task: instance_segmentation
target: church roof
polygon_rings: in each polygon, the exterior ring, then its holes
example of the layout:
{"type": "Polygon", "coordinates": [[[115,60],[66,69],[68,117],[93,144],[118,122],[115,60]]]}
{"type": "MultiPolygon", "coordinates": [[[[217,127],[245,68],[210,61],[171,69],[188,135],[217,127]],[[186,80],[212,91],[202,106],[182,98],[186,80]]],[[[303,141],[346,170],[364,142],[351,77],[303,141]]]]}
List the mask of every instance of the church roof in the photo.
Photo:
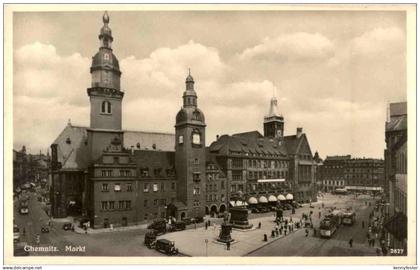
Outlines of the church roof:
{"type": "Polygon", "coordinates": [[[87,168],[89,162],[88,157],[87,134],[87,127],[73,126],[68,124],[52,144],[57,144],[57,159],[61,164],[61,169],[83,169],[87,168]]]}
{"type": "Polygon", "coordinates": [[[135,131],[125,130],[124,133],[124,147],[129,148],[134,147],[134,149],[138,149],[138,144],[140,144],[140,149],[153,149],[153,145],[155,145],[155,150],[164,151],[175,151],[175,134],[171,133],[156,132],[140,131],[135,131]]]}
{"type": "MultiPolygon", "coordinates": [[[[63,169],[84,169],[88,167],[89,161],[88,157],[87,132],[88,127],[78,126],[74,126],[69,123],[54,141],[53,144],[57,144],[57,154],[58,162],[61,162],[63,169]]],[[[130,149],[132,145],[135,150],[148,149],[158,151],[148,151],[148,153],[162,151],[174,151],[175,143],[175,135],[170,133],[151,132],[143,131],[124,131],[124,148],[130,149]],[[136,147],[139,142],[140,148],[136,147]],[[155,144],[155,149],[152,148],[155,144]]]]}

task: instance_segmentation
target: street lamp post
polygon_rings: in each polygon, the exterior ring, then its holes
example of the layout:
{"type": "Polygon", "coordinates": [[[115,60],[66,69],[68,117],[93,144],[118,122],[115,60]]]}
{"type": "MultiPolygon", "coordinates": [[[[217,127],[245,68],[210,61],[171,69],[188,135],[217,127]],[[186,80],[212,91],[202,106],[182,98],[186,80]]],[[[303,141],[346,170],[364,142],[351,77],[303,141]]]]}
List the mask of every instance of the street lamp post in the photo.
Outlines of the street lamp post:
{"type": "Polygon", "coordinates": [[[206,249],[206,257],[208,257],[208,239],[205,239],[206,249]]]}

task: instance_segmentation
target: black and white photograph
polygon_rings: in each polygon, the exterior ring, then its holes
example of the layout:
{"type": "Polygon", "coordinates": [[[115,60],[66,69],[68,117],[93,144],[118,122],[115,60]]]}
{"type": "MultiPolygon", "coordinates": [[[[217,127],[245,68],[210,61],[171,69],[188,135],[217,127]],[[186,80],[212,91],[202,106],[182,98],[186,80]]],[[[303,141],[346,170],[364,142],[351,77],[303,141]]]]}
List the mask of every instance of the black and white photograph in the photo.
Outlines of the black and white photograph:
{"type": "Polygon", "coordinates": [[[250,264],[267,260],[281,264],[290,258],[301,258],[301,263],[322,263],[350,264],[366,262],[416,264],[416,127],[415,22],[416,8],[414,4],[386,5],[237,4],[87,5],[9,5],[5,7],[5,56],[5,82],[5,129],[10,128],[4,150],[6,172],[4,195],[4,249],[11,264],[32,260],[45,265],[65,255],[67,263],[86,262],[83,257],[96,257],[98,265],[109,256],[123,264],[125,259],[141,264],[143,258],[154,257],[155,264],[170,259],[188,261],[196,257],[208,262],[241,258],[250,264]]]}

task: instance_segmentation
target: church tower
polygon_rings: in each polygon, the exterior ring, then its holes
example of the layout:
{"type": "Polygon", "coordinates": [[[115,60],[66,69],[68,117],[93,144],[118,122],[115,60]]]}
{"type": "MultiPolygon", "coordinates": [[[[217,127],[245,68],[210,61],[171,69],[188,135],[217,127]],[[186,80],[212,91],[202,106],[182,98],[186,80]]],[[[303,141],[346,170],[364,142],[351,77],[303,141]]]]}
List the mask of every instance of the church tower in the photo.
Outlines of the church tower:
{"type": "Polygon", "coordinates": [[[122,101],[124,94],[120,88],[120,81],[121,73],[118,60],[113,53],[112,46],[113,39],[111,30],[108,26],[110,19],[106,11],[102,17],[103,23],[99,36],[100,45],[99,50],[92,59],[92,64],[90,69],[91,77],[91,87],[86,90],[90,100],[90,127],[88,130],[88,140],[91,156],[91,160],[97,159],[110,143],[118,141],[123,145],[122,118],[122,101]]]}
{"type": "Polygon", "coordinates": [[[278,113],[277,103],[277,99],[274,95],[271,99],[270,103],[270,107],[268,115],[264,117],[264,136],[267,137],[282,139],[284,135],[284,119],[282,115],[278,113]]]}
{"type": "Polygon", "coordinates": [[[201,110],[197,108],[197,95],[194,89],[194,80],[190,73],[186,79],[186,89],[183,95],[183,106],[176,116],[175,135],[176,139],[175,150],[175,161],[176,173],[178,181],[177,188],[177,194],[178,200],[184,203],[187,208],[187,215],[191,217],[204,216],[205,210],[205,127],[206,127],[204,115],[201,110]]]}

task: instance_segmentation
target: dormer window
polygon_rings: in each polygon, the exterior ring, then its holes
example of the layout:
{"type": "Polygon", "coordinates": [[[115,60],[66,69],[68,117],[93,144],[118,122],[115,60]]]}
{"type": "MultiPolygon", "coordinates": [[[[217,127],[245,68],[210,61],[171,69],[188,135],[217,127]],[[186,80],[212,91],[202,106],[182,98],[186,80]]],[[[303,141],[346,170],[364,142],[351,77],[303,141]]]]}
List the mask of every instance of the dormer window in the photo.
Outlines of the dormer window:
{"type": "Polygon", "coordinates": [[[101,109],[101,113],[107,114],[111,114],[112,113],[111,108],[111,103],[108,101],[103,101],[102,104],[101,109]]]}

